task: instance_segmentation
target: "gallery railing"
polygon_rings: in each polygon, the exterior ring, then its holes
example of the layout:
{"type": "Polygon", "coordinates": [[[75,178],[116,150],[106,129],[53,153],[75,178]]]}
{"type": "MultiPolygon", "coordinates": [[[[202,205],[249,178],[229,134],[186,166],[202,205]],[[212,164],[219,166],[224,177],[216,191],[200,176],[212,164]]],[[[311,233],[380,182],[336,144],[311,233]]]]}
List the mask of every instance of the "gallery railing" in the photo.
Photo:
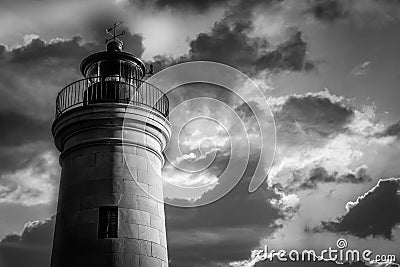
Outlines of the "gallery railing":
{"type": "Polygon", "coordinates": [[[118,76],[112,76],[108,77],[92,77],[79,80],[68,85],[59,92],[56,101],[56,117],[67,111],[77,107],[82,106],[100,103],[123,103],[131,105],[146,107],[160,112],[163,116],[168,117],[169,111],[169,103],[168,99],[164,93],[156,87],[144,81],[130,78],[126,78],[118,76]]]}

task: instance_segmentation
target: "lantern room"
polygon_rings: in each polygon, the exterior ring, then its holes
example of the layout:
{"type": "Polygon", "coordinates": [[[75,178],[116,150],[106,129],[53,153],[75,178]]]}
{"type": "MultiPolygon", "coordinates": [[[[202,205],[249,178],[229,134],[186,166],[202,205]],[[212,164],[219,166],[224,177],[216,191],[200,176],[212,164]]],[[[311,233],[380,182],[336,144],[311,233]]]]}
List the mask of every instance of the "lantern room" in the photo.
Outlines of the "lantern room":
{"type": "Polygon", "coordinates": [[[118,39],[107,42],[107,51],[98,52],[87,57],[83,60],[80,66],[80,70],[84,77],[96,82],[105,81],[117,81],[135,85],[138,80],[142,80],[146,74],[146,68],[144,63],[140,59],[129,53],[122,51],[122,44],[118,39]]]}

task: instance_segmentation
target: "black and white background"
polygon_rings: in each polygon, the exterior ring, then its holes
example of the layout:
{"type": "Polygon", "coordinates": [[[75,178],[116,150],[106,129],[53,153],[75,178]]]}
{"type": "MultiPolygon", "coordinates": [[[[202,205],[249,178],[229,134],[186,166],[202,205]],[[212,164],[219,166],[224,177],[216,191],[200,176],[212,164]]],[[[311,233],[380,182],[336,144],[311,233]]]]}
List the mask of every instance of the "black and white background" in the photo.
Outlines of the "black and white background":
{"type": "MultiPolygon", "coordinates": [[[[54,147],[50,129],[54,114],[56,93],[70,82],[80,79],[79,63],[87,55],[104,49],[105,29],[116,19],[124,21],[124,49],[155,65],[156,71],[178,63],[194,60],[208,60],[227,64],[247,74],[261,89],[267,98],[275,119],[277,135],[276,158],[265,183],[254,193],[248,193],[248,183],[256,166],[259,133],[254,118],[245,103],[227,100],[230,92],[206,85],[191,85],[186,91],[186,95],[203,94],[229,102],[250,130],[252,155],[241,182],[226,196],[212,204],[196,208],[166,207],[170,267],[254,266],[250,260],[251,251],[266,246],[275,249],[311,249],[320,250],[335,246],[337,238],[346,238],[350,247],[371,250],[376,254],[394,254],[400,259],[400,88],[400,1],[389,0],[110,0],[0,0],[0,267],[49,267],[59,178],[58,152],[54,147]]],[[[229,148],[226,133],[203,121],[186,128],[183,145],[187,157],[196,160],[199,156],[198,141],[205,137],[214,139],[215,161],[210,169],[198,175],[177,175],[169,165],[164,168],[165,176],[178,185],[201,185],[217,181],[193,198],[186,196],[173,200],[195,202],[208,197],[219,187],[218,176],[227,165],[229,148]]],[[[333,262],[306,263],[305,262],[257,262],[255,266],[342,266],[333,262]]],[[[186,112],[215,114],[229,126],[229,117],[215,107],[199,103],[186,112]]],[[[386,263],[361,262],[353,266],[390,266],[386,263]]],[[[233,132],[229,137],[240,142],[233,132]]]]}

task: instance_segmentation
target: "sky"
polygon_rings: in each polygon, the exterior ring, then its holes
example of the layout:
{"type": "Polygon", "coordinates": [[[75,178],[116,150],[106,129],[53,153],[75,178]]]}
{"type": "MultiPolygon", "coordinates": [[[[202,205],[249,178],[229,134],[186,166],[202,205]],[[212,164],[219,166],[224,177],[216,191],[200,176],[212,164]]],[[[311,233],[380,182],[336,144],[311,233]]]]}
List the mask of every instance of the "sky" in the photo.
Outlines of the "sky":
{"type": "MultiPolygon", "coordinates": [[[[322,262],[316,263],[267,261],[257,261],[253,252],[267,246],[272,249],[313,249],[317,251],[336,246],[337,239],[346,238],[349,248],[372,250],[374,254],[394,254],[400,259],[400,112],[398,85],[400,81],[400,1],[389,0],[102,0],[0,0],[0,267],[49,267],[60,171],[58,160],[59,153],[53,143],[51,131],[57,93],[66,85],[82,78],[78,68],[81,60],[92,53],[104,50],[105,30],[116,20],[122,20],[124,49],[154,66],[156,72],[196,60],[218,62],[237,69],[253,81],[253,85],[241,84],[230,90],[214,84],[194,83],[180,86],[167,93],[172,103],[170,119],[180,143],[179,151],[170,146],[166,153],[169,160],[162,170],[165,181],[166,219],[170,267],[328,266],[398,266],[393,264],[366,261],[355,263],[322,262]],[[254,192],[250,193],[248,187],[256,171],[268,179],[254,192]],[[240,179],[230,192],[216,200],[237,174],[240,179]],[[205,166],[205,170],[196,172],[183,171],[176,167],[200,169],[205,166]],[[196,190],[177,190],[172,185],[196,190]],[[271,115],[259,119],[257,112],[271,115]],[[262,158],[263,143],[268,157],[262,158]],[[276,143],[276,150],[272,165],[272,153],[276,143]]],[[[207,72],[206,68],[198,71],[201,76],[207,72]]],[[[219,71],[213,76],[224,76],[219,71]]]]}

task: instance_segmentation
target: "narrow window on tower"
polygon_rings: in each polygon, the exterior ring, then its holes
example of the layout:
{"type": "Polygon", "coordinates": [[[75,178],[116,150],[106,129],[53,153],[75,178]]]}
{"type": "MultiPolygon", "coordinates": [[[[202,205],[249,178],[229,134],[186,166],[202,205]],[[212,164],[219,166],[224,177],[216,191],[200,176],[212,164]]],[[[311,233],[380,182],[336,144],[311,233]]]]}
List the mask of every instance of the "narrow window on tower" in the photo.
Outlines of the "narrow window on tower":
{"type": "Polygon", "coordinates": [[[100,208],[99,206],[98,237],[99,239],[110,238],[117,238],[118,226],[118,207],[116,206],[101,206],[100,208]]]}

